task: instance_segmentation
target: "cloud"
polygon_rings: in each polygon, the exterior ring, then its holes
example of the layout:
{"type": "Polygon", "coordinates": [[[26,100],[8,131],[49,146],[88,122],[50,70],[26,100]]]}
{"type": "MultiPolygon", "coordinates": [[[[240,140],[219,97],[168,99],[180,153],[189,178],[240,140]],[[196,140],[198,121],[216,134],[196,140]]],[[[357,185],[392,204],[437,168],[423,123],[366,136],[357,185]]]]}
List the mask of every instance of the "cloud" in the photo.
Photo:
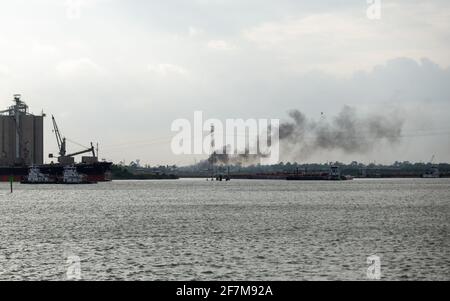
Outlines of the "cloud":
{"type": "Polygon", "coordinates": [[[361,96],[359,97],[369,98],[373,100],[378,99],[388,101],[396,101],[405,103],[420,102],[445,102],[450,103],[450,69],[442,67],[427,58],[416,60],[404,57],[389,60],[384,64],[378,65],[368,72],[357,72],[353,77],[353,90],[361,96]]]}
{"type": "Polygon", "coordinates": [[[9,75],[10,71],[8,66],[4,65],[0,65],[0,77],[5,77],[9,75]]]}
{"type": "Polygon", "coordinates": [[[37,55],[45,55],[43,56],[51,55],[55,55],[58,51],[57,47],[56,47],[52,45],[44,44],[38,41],[35,41],[33,44],[32,48],[32,52],[37,55]]]}
{"type": "Polygon", "coordinates": [[[236,46],[233,45],[223,40],[210,40],[207,45],[210,49],[222,51],[228,51],[236,49],[236,46]]]}
{"type": "Polygon", "coordinates": [[[97,75],[102,72],[101,68],[89,58],[81,58],[79,59],[69,60],[61,62],[56,66],[56,70],[59,75],[66,76],[82,76],[97,75]]]}
{"type": "MultiPolygon", "coordinates": [[[[437,106],[445,103],[450,104],[450,68],[445,68],[425,57],[419,60],[403,57],[391,59],[366,71],[362,70],[345,77],[324,71],[306,71],[302,73],[294,72],[288,70],[274,74],[265,73],[263,78],[247,83],[248,87],[260,86],[260,90],[241,90],[241,94],[250,99],[257,99],[262,106],[270,106],[270,102],[276,99],[278,106],[285,108],[299,108],[309,113],[327,111],[331,112],[339,110],[341,106],[346,104],[352,106],[369,108],[382,105],[398,105],[404,107],[413,106],[422,103],[428,103],[437,106]]],[[[240,75],[239,80],[249,76],[245,73],[240,75]]],[[[231,83],[237,86],[238,82],[231,83]]]]}
{"type": "Polygon", "coordinates": [[[355,22],[355,18],[348,18],[348,16],[341,16],[333,14],[317,14],[298,18],[289,18],[284,20],[265,23],[243,31],[244,36],[251,41],[259,43],[263,45],[275,45],[281,43],[296,41],[301,41],[306,38],[310,39],[315,38],[331,41],[338,37],[344,36],[348,38],[359,39],[367,34],[367,30],[361,27],[359,23],[355,22]]]}
{"type": "Polygon", "coordinates": [[[182,76],[184,76],[188,74],[187,70],[181,66],[173,64],[158,64],[156,65],[149,65],[148,68],[149,71],[154,74],[165,77],[173,75],[182,76]]]}
{"type": "Polygon", "coordinates": [[[382,20],[374,21],[367,19],[361,8],[357,9],[335,10],[310,14],[295,14],[282,18],[261,23],[242,30],[242,38],[251,43],[255,47],[255,51],[264,51],[278,57],[282,57],[289,67],[295,70],[316,69],[329,72],[349,75],[354,71],[363,69],[368,70],[377,64],[393,58],[402,56],[415,58],[430,57],[442,65],[446,66],[450,65],[450,58],[446,51],[450,46],[449,32],[450,27],[442,21],[450,19],[450,6],[443,4],[429,3],[423,4],[412,2],[397,1],[390,3],[383,3],[382,9],[383,15],[382,20]]]}
{"type": "Polygon", "coordinates": [[[190,26],[188,29],[188,35],[191,37],[196,37],[204,33],[205,32],[201,29],[197,28],[193,26],[190,26]]]}
{"type": "MultiPolygon", "coordinates": [[[[366,18],[367,1],[316,1],[290,0],[268,1],[255,0],[125,1],[115,0],[108,3],[84,0],[79,21],[67,20],[65,1],[51,0],[35,0],[25,5],[20,1],[3,1],[0,5],[1,50],[0,65],[0,97],[7,101],[13,93],[20,92],[28,96],[30,108],[42,108],[57,115],[70,110],[72,117],[64,118],[65,127],[81,137],[95,124],[95,134],[106,144],[132,136],[152,138],[166,136],[173,118],[189,118],[194,110],[203,110],[210,118],[284,118],[288,109],[297,108],[312,118],[319,116],[321,111],[332,117],[346,104],[366,113],[378,106],[397,106],[405,110],[404,114],[411,117],[414,110],[418,117],[410,118],[405,126],[449,128],[449,121],[445,114],[450,102],[449,55],[450,42],[449,35],[450,3],[446,1],[391,0],[383,2],[382,19],[374,22],[366,18]],[[96,110],[104,110],[106,103],[109,115],[99,119],[96,110]],[[79,123],[81,113],[86,122],[79,123]]],[[[181,161],[185,158],[174,158],[162,145],[158,151],[128,148],[120,154],[105,154],[116,160],[140,158],[151,163],[181,161]]],[[[421,159],[423,155],[448,147],[441,157],[450,159],[448,152],[449,142],[439,137],[427,143],[411,143],[409,159],[421,159]]],[[[403,153],[379,154],[380,158],[396,159],[403,158],[403,153]]]]}

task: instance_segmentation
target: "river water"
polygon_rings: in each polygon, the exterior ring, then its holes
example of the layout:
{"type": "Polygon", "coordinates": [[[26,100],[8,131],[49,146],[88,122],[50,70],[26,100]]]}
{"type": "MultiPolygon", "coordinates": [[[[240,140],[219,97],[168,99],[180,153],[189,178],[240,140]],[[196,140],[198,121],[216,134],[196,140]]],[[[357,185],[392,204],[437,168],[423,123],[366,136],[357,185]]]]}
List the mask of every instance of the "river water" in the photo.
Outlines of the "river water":
{"type": "Polygon", "coordinates": [[[14,193],[9,194],[9,184],[0,184],[0,280],[66,280],[75,262],[78,276],[85,280],[366,280],[368,267],[367,258],[372,255],[379,256],[381,264],[381,280],[450,280],[450,179],[408,179],[338,181],[337,182],[237,181],[214,183],[203,180],[155,181],[125,181],[86,186],[28,186],[15,184],[14,193]]]}

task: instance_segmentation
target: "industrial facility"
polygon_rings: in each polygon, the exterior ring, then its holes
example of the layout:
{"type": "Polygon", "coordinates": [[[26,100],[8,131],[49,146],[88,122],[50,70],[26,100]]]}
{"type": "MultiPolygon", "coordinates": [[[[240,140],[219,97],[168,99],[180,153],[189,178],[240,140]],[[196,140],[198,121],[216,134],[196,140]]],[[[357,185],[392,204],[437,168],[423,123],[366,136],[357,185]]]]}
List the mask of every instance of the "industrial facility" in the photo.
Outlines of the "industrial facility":
{"type": "MultiPolygon", "coordinates": [[[[44,163],[44,120],[45,114],[37,115],[31,114],[26,103],[21,100],[21,95],[15,94],[13,100],[14,104],[5,110],[0,111],[0,182],[12,181],[21,182],[25,184],[89,184],[111,180],[111,162],[99,162],[92,142],[90,147],[80,151],[71,153],[67,152],[66,138],[61,133],[52,115],[52,120],[59,151],[57,162],[51,161],[50,165],[44,163]],[[75,156],[91,153],[91,156],[83,156],[81,162],[75,163],[75,156]]],[[[56,158],[51,153],[49,158],[56,158]]]]}
{"type": "Polygon", "coordinates": [[[14,104],[5,110],[0,111],[0,166],[4,167],[19,166],[27,166],[43,164],[44,158],[43,120],[46,114],[36,115],[30,114],[28,106],[21,99],[21,95],[18,94],[13,97],[14,104]]]}

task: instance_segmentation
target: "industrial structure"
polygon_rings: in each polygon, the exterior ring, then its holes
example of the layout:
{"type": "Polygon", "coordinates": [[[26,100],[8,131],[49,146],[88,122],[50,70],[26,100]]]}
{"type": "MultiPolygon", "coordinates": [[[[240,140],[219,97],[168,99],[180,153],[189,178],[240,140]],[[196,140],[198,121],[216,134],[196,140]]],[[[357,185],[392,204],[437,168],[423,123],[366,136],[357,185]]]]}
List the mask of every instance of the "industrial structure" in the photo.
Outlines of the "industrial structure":
{"type": "MultiPolygon", "coordinates": [[[[70,165],[75,163],[75,158],[73,157],[80,155],[88,153],[92,153],[92,156],[82,156],[82,163],[86,163],[90,164],[98,162],[98,157],[96,153],[92,141],[91,143],[91,147],[84,150],[69,154],[67,154],[67,148],[66,143],[67,139],[61,135],[61,134],[55,119],[52,115],[52,120],[54,131],[56,138],[59,151],[59,155],[58,160],[59,163],[65,165],[70,165]]],[[[48,157],[52,158],[55,156],[51,153],[48,157]]]]}
{"type": "MultiPolygon", "coordinates": [[[[34,184],[47,184],[51,183],[64,184],[78,184],[102,182],[111,180],[111,162],[98,162],[98,146],[96,151],[92,143],[86,149],[68,154],[66,143],[67,139],[62,135],[52,115],[53,126],[59,150],[58,161],[44,164],[44,120],[45,114],[37,115],[31,114],[26,103],[21,100],[21,95],[17,94],[13,98],[14,104],[5,110],[0,111],[0,182],[11,181],[34,184]],[[75,163],[75,156],[86,154],[79,163],[75,163]]],[[[54,158],[52,153],[49,158],[54,158]]]]}
{"type": "Polygon", "coordinates": [[[46,114],[36,115],[30,114],[28,107],[21,99],[21,95],[18,94],[13,97],[14,104],[5,110],[0,111],[0,166],[5,167],[38,165],[43,164],[44,158],[43,120],[46,114]]]}

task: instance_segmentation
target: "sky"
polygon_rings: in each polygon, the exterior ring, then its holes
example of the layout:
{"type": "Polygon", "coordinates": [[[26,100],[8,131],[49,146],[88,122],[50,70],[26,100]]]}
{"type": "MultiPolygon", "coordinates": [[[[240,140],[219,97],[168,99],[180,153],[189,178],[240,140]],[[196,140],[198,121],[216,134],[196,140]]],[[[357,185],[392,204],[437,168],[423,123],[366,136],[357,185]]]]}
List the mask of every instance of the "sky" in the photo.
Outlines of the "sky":
{"type": "MultiPolygon", "coordinates": [[[[417,1],[413,0],[381,1],[380,19],[368,18],[367,11],[369,5],[366,0],[303,1],[298,0],[59,0],[0,0],[0,108],[10,106],[13,93],[21,93],[32,111],[55,115],[61,131],[71,140],[87,146],[91,141],[100,143],[100,157],[116,162],[137,160],[153,165],[190,164],[205,157],[172,154],[170,143],[176,133],[171,131],[171,123],[178,118],[193,119],[194,111],[203,111],[206,117],[222,119],[272,118],[287,119],[289,110],[298,109],[311,119],[335,117],[344,106],[350,106],[362,115],[376,113],[401,119],[403,123],[402,137],[398,143],[381,142],[369,152],[354,154],[331,150],[311,153],[306,160],[314,162],[358,160],[364,162],[429,161],[433,154],[439,162],[450,162],[450,2],[446,0],[417,1]]],[[[45,153],[57,153],[57,148],[51,125],[51,119],[46,117],[45,153]]],[[[69,150],[78,151],[81,146],[71,143],[69,150]]]]}

